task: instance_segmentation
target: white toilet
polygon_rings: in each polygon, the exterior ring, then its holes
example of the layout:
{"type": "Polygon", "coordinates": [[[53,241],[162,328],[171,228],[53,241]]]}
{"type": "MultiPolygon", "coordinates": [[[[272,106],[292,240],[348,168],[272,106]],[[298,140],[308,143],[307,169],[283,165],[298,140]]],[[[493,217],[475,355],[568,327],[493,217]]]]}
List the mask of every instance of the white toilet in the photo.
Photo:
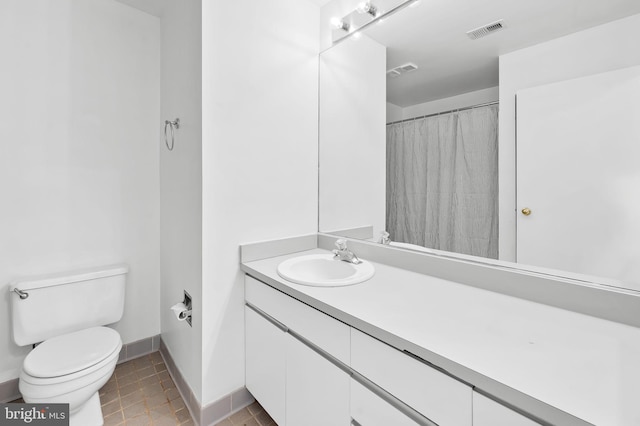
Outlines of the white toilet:
{"type": "Polygon", "coordinates": [[[84,426],[103,425],[103,420],[98,391],[109,379],[114,371],[122,344],[120,336],[115,330],[102,326],[120,321],[124,307],[125,281],[128,268],[125,264],[84,270],[70,273],[36,277],[13,282],[11,286],[13,338],[17,345],[24,346],[41,342],[25,358],[19,380],[19,388],[24,400],[30,403],[70,403],[70,426],[84,426]]]}

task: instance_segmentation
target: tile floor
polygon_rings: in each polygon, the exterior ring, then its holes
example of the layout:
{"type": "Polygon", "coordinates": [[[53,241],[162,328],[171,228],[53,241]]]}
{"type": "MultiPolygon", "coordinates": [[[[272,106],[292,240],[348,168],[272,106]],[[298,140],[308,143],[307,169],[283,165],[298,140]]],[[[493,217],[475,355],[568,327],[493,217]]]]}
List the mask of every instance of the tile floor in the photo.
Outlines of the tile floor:
{"type": "Polygon", "coordinates": [[[216,424],[215,426],[277,426],[276,422],[270,417],[258,402],[254,402],[253,404],[243,409],[231,416],[216,424]]]}
{"type": "Polygon", "coordinates": [[[194,424],[182,398],[168,372],[159,351],[118,365],[113,376],[99,392],[105,426],[129,425],[152,425],[156,426],[175,425],[189,426],[194,424]]]}
{"type": "MultiPolygon", "coordinates": [[[[104,420],[104,426],[133,426],[192,426],[194,423],[176,387],[167,370],[159,351],[150,354],[118,365],[114,374],[99,392],[104,420]]],[[[275,422],[258,403],[254,403],[215,425],[216,426],[278,426],[275,422]]],[[[20,399],[12,402],[24,402],[20,399]]]]}

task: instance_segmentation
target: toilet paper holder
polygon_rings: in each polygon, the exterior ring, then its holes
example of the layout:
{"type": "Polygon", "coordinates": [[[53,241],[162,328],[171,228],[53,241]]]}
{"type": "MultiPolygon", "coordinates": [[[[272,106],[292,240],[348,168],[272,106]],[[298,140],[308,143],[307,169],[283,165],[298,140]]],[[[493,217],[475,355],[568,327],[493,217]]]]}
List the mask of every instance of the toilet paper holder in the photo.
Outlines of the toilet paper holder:
{"type": "Polygon", "coordinates": [[[182,290],[184,291],[184,297],[182,302],[175,305],[170,309],[175,310],[175,314],[177,314],[178,321],[186,321],[192,327],[192,298],[186,290],[182,290]]]}

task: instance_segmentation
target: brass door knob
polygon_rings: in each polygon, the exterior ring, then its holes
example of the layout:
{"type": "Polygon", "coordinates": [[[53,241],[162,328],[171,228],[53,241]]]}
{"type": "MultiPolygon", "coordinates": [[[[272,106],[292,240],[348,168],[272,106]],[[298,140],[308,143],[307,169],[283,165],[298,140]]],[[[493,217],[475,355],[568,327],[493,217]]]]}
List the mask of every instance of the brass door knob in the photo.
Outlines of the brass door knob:
{"type": "Polygon", "coordinates": [[[523,215],[528,216],[532,213],[531,210],[532,209],[527,208],[523,208],[521,212],[522,212],[523,215]]]}

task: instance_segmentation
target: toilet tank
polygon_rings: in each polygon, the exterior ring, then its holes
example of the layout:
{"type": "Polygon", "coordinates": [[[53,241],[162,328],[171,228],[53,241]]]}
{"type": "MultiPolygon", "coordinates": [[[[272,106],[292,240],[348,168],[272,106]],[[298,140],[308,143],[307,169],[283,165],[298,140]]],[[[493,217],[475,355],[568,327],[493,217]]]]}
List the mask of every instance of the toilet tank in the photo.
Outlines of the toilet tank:
{"type": "Polygon", "coordinates": [[[52,337],[86,328],[114,323],[121,319],[124,307],[125,284],[128,265],[113,265],[104,267],[72,271],[67,273],[26,278],[13,281],[10,286],[13,337],[16,344],[22,346],[40,342],[52,337]]]}

